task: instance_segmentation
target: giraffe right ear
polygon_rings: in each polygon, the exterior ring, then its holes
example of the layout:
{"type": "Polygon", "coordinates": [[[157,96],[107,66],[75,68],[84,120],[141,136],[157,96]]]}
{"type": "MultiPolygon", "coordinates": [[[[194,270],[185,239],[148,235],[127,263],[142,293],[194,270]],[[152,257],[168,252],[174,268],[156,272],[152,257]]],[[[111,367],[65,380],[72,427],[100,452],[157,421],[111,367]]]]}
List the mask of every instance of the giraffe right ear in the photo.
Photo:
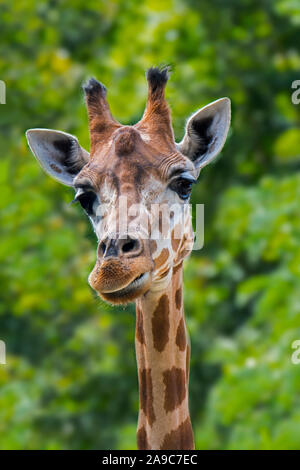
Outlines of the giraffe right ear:
{"type": "Polygon", "coordinates": [[[179,150],[185,155],[192,160],[196,168],[199,170],[211,162],[221,151],[226,139],[230,125],[231,105],[229,98],[222,98],[213,102],[202,108],[192,115],[187,122],[186,127],[185,135],[183,139],[178,145],[179,150]]]}
{"type": "Polygon", "coordinates": [[[70,134],[60,131],[45,129],[30,129],[26,131],[26,137],[30,148],[44,170],[55,179],[68,186],[73,186],[73,181],[75,177],[83,167],[89,160],[89,153],[81,147],[76,137],[70,134]]]}

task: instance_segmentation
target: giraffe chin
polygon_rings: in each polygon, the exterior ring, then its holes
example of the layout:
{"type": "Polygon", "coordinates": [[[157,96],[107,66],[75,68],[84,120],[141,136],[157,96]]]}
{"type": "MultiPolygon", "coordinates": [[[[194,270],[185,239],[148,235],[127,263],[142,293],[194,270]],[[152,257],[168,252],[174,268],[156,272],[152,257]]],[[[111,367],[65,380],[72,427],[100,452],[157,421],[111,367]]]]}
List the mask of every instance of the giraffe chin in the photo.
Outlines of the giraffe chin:
{"type": "Polygon", "coordinates": [[[151,276],[150,272],[145,272],[137,277],[123,288],[109,292],[102,292],[98,291],[98,293],[104,300],[113,304],[126,304],[134,301],[148,291],[151,284],[151,276]]]}

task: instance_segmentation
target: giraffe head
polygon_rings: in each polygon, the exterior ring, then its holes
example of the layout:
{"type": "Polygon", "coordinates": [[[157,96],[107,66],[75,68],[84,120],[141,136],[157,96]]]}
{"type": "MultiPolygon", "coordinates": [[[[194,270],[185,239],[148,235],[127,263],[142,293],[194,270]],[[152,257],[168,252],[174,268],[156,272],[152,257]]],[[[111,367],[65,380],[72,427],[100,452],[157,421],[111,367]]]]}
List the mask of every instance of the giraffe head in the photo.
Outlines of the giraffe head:
{"type": "Polygon", "coordinates": [[[112,117],[106,98],[106,88],[94,79],[90,79],[84,87],[88,115],[91,146],[90,154],[79,145],[77,138],[64,132],[45,129],[29,129],[26,134],[30,148],[46,172],[65,185],[72,186],[75,191],[75,201],[79,202],[90,219],[98,239],[97,258],[95,266],[89,277],[90,285],[107,301],[114,303],[126,303],[134,300],[152,289],[157,290],[163,289],[172,274],[172,268],[180,264],[183,258],[191,251],[193,235],[188,203],[193,183],[197,180],[201,169],[215,158],[224,145],[230,122],[230,100],[226,98],[219,99],[199,110],[188,119],[184,137],[179,144],[175,143],[169,109],[164,96],[164,91],[168,78],[168,69],[150,68],[147,73],[148,87],[147,105],[142,119],[134,126],[123,126],[112,117]]]}

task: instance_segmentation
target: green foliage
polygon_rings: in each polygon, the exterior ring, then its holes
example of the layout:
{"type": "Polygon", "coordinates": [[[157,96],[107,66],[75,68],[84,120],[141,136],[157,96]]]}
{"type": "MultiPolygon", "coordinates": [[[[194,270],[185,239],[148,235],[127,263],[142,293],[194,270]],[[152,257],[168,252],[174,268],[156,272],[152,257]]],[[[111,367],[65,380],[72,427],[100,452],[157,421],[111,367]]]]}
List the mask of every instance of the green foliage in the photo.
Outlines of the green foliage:
{"type": "Polygon", "coordinates": [[[39,2],[21,0],[17,2],[1,2],[0,78],[7,83],[6,105],[0,105],[1,148],[0,175],[1,192],[0,299],[0,338],[7,344],[7,366],[0,366],[0,449],[134,448],[138,398],[134,343],[134,306],[113,309],[96,298],[85,281],[95,260],[96,242],[88,223],[78,208],[71,207],[72,191],[58,184],[45,175],[34,160],[25,142],[24,131],[31,127],[50,127],[76,134],[84,147],[88,148],[87,118],[80,87],[82,81],[93,74],[106,84],[113,113],[123,124],[132,123],[141,117],[146,97],[146,84],[142,71],[155,63],[172,63],[174,72],[167,91],[173,114],[176,137],[181,139],[186,117],[201,106],[221,96],[231,96],[233,107],[232,130],[221,159],[203,172],[193,195],[193,203],[205,203],[205,247],[199,252],[195,252],[185,266],[185,303],[192,344],[190,404],[198,449],[299,449],[300,388],[300,366],[291,364],[292,342],[300,337],[300,239],[299,204],[300,195],[299,138],[300,107],[291,103],[291,82],[299,78],[300,58],[299,48],[300,12],[298,2],[285,0],[197,1],[170,0],[60,1],[39,2]]]}

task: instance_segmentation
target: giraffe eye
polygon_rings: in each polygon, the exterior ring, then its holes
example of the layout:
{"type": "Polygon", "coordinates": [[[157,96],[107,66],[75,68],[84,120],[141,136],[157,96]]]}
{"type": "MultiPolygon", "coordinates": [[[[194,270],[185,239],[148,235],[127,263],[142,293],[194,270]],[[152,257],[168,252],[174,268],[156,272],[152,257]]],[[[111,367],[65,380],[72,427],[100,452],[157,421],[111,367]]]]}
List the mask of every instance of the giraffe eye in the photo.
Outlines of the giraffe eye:
{"type": "Polygon", "coordinates": [[[191,192],[193,183],[197,180],[185,178],[179,178],[170,184],[170,188],[178,194],[181,199],[186,200],[190,197],[191,192]]]}
{"type": "Polygon", "coordinates": [[[92,215],[93,213],[93,205],[96,199],[96,195],[95,193],[91,191],[87,191],[80,194],[75,197],[74,202],[79,202],[88,215],[92,215]]]}

